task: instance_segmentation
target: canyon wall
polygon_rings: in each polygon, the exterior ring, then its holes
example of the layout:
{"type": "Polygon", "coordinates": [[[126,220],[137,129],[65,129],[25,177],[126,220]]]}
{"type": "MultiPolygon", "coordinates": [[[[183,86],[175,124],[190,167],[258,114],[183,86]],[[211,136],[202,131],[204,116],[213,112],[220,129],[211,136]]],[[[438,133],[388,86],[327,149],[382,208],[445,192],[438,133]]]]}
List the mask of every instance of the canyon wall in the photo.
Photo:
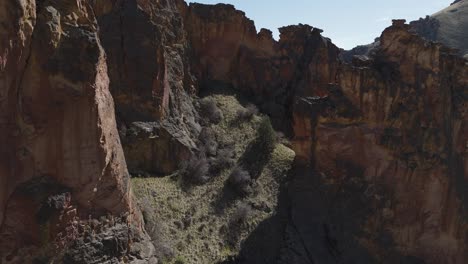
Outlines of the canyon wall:
{"type": "Polygon", "coordinates": [[[466,107],[467,63],[450,49],[416,36],[404,21],[398,20],[382,34],[374,56],[369,57],[356,57],[351,65],[339,61],[339,50],[327,39],[321,36],[321,30],[304,25],[281,28],[279,42],[272,40],[271,33],[265,30],[256,33],[253,23],[241,12],[228,5],[209,6],[194,4],[188,7],[185,21],[192,45],[196,66],[195,75],[202,87],[215,81],[229,84],[257,99],[262,109],[278,120],[285,132],[292,135],[292,142],[299,164],[309,166],[293,179],[290,190],[292,226],[296,230],[290,235],[301,243],[308,257],[296,257],[292,248],[285,258],[294,263],[358,259],[364,262],[382,262],[389,263],[417,259],[430,263],[462,263],[466,260],[467,244],[466,200],[467,186],[466,146],[467,138],[466,107]],[[322,193],[321,201],[327,204],[326,208],[309,200],[318,198],[317,193],[322,193]],[[330,245],[323,244],[323,240],[335,241],[330,245]]]}
{"type": "Polygon", "coordinates": [[[127,169],[115,122],[114,103],[109,90],[109,81],[105,53],[100,43],[97,21],[87,1],[3,1],[0,5],[0,110],[0,251],[1,262],[26,263],[33,260],[27,258],[29,254],[60,237],[65,244],[72,243],[76,235],[73,230],[78,228],[79,221],[110,214],[124,217],[126,222],[133,225],[141,232],[141,222],[139,210],[133,205],[127,169]]]}
{"type": "MultiPolygon", "coordinates": [[[[310,232],[310,236],[323,235],[338,242],[333,247],[334,251],[343,253],[341,257],[346,258],[346,245],[340,245],[340,241],[349,230],[342,232],[344,218],[353,218],[362,221],[354,224],[362,233],[352,238],[381,262],[395,263],[394,253],[388,253],[393,248],[403,256],[414,256],[428,263],[462,263],[466,261],[467,234],[466,211],[467,176],[466,158],[467,126],[466,109],[467,67],[466,62],[441,45],[427,42],[410,32],[410,27],[401,21],[395,21],[393,26],[383,32],[378,53],[368,61],[358,61],[353,65],[340,65],[335,82],[330,84],[330,93],[322,104],[324,110],[312,122],[310,131],[305,132],[303,126],[298,126],[295,134],[313,134],[313,168],[323,187],[330,188],[327,208],[336,208],[327,213],[328,220],[321,219],[333,232],[310,232]]],[[[301,213],[299,234],[306,235],[309,228],[304,220],[304,212],[309,206],[300,201],[311,195],[304,193],[295,203],[301,213]]],[[[316,221],[317,216],[305,216],[316,221]]],[[[301,179],[301,186],[308,180],[301,179]]]]}
{"type": "MultiPolygon", "coordinates": [[[[20,248],[37,247],[61,233],[77,219],[106,215],[124,215],[125,221],[141,228],[139,211],[132,201],[127,169],[163,175],[171,174],[196,149],[196,139],[201,129],[195,99],[199,93],[229,87],[245,96],[271,117],[275,126],[289,137],[297,158],[295,169],[282,202],[288,206],[281,249],[273,252],[279,263],[465,263],[467,259],[468,160],[466,156],[467,130],[466,106],[468,81],[467,62],[447,48],[414,35],[404,21],[398,20],[384,32],[370,57],[354,57],[350,64],[340,61],[340,49],[321,34],[322,30],[301,24],[280,28],[280,39],[276,42],[268,29],[257,31],[253,22],[231,5],[215,5],[187,4],[182,1],[122,0],[98,0],[36,1],[3,1],[0,5],[0,225],[0,256],[14,262],[20,248]]],[[[261,263],[266,260],[243,255],[244,263],[261,263]]]]}
{"type": "Polygon", "coordinates": [[[186,4],[182,1],[156,1],[130,0],[128,1],[95,1],[94,5],[97,15],[100,29],[99,33],[103,46],[106,51],[109,68],[110,89],[116,102],[116,112],[119,129],[130,171],[144,170],[161,175],[172,173],[178,168],[178,164],[189,157],[195,146],[193,139],[201,131],[197,121],[197,115],[191,97],[196,94],[195,80],[191,71],[191,62],[189,45],[180,9],[186,4]],[[146,126],[146,130],[133,122],[158,122],[146,126]],[[154,138],[148,141],[148,133],[154,138]]]}

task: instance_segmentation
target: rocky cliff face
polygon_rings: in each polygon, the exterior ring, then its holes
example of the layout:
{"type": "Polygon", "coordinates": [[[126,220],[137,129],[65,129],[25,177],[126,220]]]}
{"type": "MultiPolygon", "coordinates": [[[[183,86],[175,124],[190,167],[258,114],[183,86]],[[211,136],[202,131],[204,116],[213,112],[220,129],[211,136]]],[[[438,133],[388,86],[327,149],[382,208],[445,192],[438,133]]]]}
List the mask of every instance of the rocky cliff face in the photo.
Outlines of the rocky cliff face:
{"type": "MultiPolygon", "coordinates": [[[[381,257],[392,255],[388,251],[393,247],[403,255],[416,256],[428,263],[463,263],[466,258],[466,210],[466,162],[466,106],[460,98],[465,98],[467,84],[466,73],[467,69],[466,62],[439,45],[425,42],[409,32],[410,28],[401,21],[395,21],[393,26],[383,32],[378,53],[366,67],[345,65],[340,66],[334,83],[330,85],[330,92],[318,118],[313,120],[309,133],[313,135],[313,167],[325,188],[332,188],[326,196],[339,201],[328,205],[328,220],[319,220],[329,228],[341,230],[345,225],[339,217],[347,217],[342,202],[356,209],[355,216],[361,222],[350,225],[347,231],[333,231],[309,233],[310,237],[321,234],[338,242],[333,247],[339,258],[350,258],[346,243],[340,246],[340,240],[344,239],[353,225],[364,232],[352,238],[381,262],[395,263],[396,259],[386,260],[381,257]],[[340,199],[363,194],[361,198],[350,198],[346,201],[340,199]],[[380,239],[389,239],[386,243],[380,239]]],[[[307,234],[308,224],[302,219],[298,219],[300,234],[307,234]]],[[[296,199],[297,210],[304,211],[308,206],[296,199]]],[[[317,114],[316,109],[311,102],[311,115],[317,114]]],[[[296,131],[306,134],[300,125],[296,131]]],[[[310,220],[318,221],[316,216],[308,216],[310,220]]],[[[309,180],[301,179],[302,185],[309,180]]]]}
{"type": "Polygon", "coordinates": [[[467,186],[466,149],[466,62],[439,44],[431,44],[411,33],[411,27],[398,20],[382,34],[375,56],[355,60],[352,66],[338,61],[339,50],[328,40],[320,36],[320,30],[304,25],[282,28],[279,42],[272,41],[264,30],[255,35],[253,23],[231,6],[219,5],[215,6],[191,5],[186,19],[194,49],[195,58],[199,64],[198,81],[226,81],[236,88],[263,99],[263,110],[276,117],[287,118],[292,129],[293,145],[298,161],[310,165],[292,182],[290,190],[292,226],[294,231],[287,233],[308,253],[301,257],[294,253],[295,246],[282,253],[286,263],[307,263],[317,261],[359,260],[363,262],[397,262],[418,259],[431,263],[463,263],[466,258],[466,196],[467,186]],[[317,191],[328,200],[326,207],[308,201],[318,198],[317,191]],[[323,240],[331,240],[328,246],[323,240]]]}
{"type": "Polygon", "coordinates": [[[82,219],[108,214],[125,217],[111,225],[91,224],[102,231],[95,239],[105,242],[112,233],[119,238],[100,247],[77,238],[63,258],[71,263],[115,261],[127,254],[148,261],[153,253],[151,247],[135,249],[124,237],[128,233],[137,242],[146,240],[139,230],[141,222],[137,208],[132,201],[126,164],[133,173],[168,175],[177,170],[179,164],[196,152],[202,122],[195,99],[201,92],[228,87],[257,104],[291,140],[291,145],[297,156],[285,195],[281,194],[278,209],[282,216],[264,221],[278,230],[274,240],[267,241],[254,232],[246,241],[237,261],[241,263],[371,263],[466,263],[467,249],[468,162],[466,149],[468,130],[466,111],[468,65],[449,49],[416,36],[404,22],[398,20],[384,32],[367,57],[355,57],[350,64],[340,61],[340,50],[316,28],[306,25],[287,26],[280,29],[280,40],[275,42],[270,31],[263,29],[257,33],[254,23],[231,5],[186,4],[182,1],[120,0],[92,1],[9,1],[0,3],[0,153],[0,256],[9,261],[28,261],[17,257],[68,233],[82,219]],[[137,227],[128,229],[127,222],[137,227]]]}
{"type": "Polygon", "coordinates": [[[178,10],[186,4],[182,1],[132,1],[96,1],[93,6],[97,13],[102,43],[107,55],[107,62],[109,66],[110,88],[116,102],[116,111],[119,128],[129,166],[131,171],[143,169],[154,173],[167,174],[176,170],[179,163],[186,159],[195,147],[193,140],[201,129],[195,120],[197,116],[191,97],[197,92],[192,75],[189,44],[184,26],[182,13],[178,10]],[[146,141],[147,136],[139,137],[134,122],[155,122],[160,122],[151,128],[152,143],[146,141]],[[179,135],[175,137],[164,136],[176,130],[179,135]],[[160,141],[153,140],[156,137],[160,137],[160,141]]]}
{"type": "Polygon", "coordinates": [[[238,18],[243,14],[229,6],[220,5],[214,6],[191,5],[187,23],[196,29],[189,29],[195,53],[202,70],[197,79],[205,81],[215,80],[229,83],[238,89],[262,98],[274,107],[262,107],[274,117],[278,108],[292,127],[293,147],[299,160],[312,166],[294,181],[290,190],[292,223],[296,230],[292,234],[308,253],[304,259],[292,253],[285,258],[303,263],[336,259],[389,262],[418,258],[429,263],[463,263],[466,258],[466,202],[466,123],[466,63],[448,49],[436,44],[430,44],[410,32],[410,27],[399,21],[383,33],[375,55],[370,58],[356,59],[353,65],[345,65],[338,60],[339,50],[328,40],[320,36],[320,30],[304,25],[282,28],[280,41],[276,42],[267,37],[264,30],[255,36],[251,20],[238,18]],[[321,194],[334,202],[325,208],[309,201],[317,197],[314,184],[322,186],[321,194]],[[320,239],[334,241],[332,245],[320,244],[320,239]],[[346,223],[342,220],[347,217],[357,218],[346,223]],[[359,196],[355,200],[345,201],[346,197],[359,196]],[[350,240],[354,240],[358,246],[353,246],[350,240]],[[390,260],[382,256],[391,256],[390,260]]]}
{"type": "Polygon", "coordinates": [[[426,18],[411,22],[411,25],[415,31],[422,36],[430,40],[440,42],[447,46],[458,50],[459,54],[468,58],[468,40],[465,33],[468,28],[468,1],[464,0],[454,2],[448,7],[426,18]]]}
{"type": "Polygon", "coordinates": [[[29,254],[57,239],[65,246],[73,242],[82,219],[93,218],[108,214],[125,216],[125,222],[134,225],[141,233],[141,221],[138,210],[133,206],[126,164],[116,127],[113,100],[109,91],[109,81],[105,54],[98,35],[98,26],[92,9],[86,1],[3,1],[0,7],[1,16],[0,71],[0,141],[0,180],[1,184],[0,201],[0,255],[2,262],[25,263],[32,261],[29,254]]]}

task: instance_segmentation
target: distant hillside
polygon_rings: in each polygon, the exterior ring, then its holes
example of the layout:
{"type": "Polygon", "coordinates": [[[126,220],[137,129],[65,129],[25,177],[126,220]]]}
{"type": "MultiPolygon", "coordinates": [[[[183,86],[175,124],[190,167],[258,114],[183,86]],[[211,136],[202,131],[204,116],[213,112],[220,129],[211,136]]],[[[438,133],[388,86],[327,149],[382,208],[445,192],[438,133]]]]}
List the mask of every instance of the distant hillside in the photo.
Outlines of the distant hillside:
{"type": "MultiPolygon", "coordinates": [[[[468,59],[468,0],[458,0],[453,2],[450,6],[430,16],[411,22],[410,24],[414,32],[429,40],[442,43],[451,48],[459,50],[459,54],[468,59]]],[[[366,56],[371,55],[379,45],[378,37],[375,42],[367,45],[357,46],[351,50],[342,52],[341,56],[345,61],[350,62],[353,56],[358,55],[362,55],[366,56]]]]}
{"type": "Polygon", "coordinates": [[[416,32],[428,39],[440,42],[452,48],[458,49],[461,55],[468,59],[468,0],[457,0],[448,7],[436,13],[429,17],[412,22],[411,24],[416,32]]]}

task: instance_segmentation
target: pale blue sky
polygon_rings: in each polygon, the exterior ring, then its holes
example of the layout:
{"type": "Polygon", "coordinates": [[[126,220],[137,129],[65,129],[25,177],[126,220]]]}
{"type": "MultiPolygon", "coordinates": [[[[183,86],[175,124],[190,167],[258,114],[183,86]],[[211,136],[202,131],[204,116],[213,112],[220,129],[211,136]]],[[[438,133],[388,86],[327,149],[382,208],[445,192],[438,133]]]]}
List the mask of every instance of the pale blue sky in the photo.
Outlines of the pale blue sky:
{"type": "Polygon", "coordinates": [[[374,38],[379,36],[383,30],[391,24],[391,19],[398,18],[403,18],[409,21],[430,15],[450,5],[453,0],[342,0],[335,1],[302,0],[199,0],[190,2],[197,2],[211,4],[222,2],[235,5],[237,9],[244,11],[248,17],[254,20],[257,28],[267,28],[273,31],[276,39],[278,35],[277,28],[282,26],[301,23],[324,29],[323,35],[330,37],[337,46],[347,49],[363,44],[373,43],[374,38]]]}

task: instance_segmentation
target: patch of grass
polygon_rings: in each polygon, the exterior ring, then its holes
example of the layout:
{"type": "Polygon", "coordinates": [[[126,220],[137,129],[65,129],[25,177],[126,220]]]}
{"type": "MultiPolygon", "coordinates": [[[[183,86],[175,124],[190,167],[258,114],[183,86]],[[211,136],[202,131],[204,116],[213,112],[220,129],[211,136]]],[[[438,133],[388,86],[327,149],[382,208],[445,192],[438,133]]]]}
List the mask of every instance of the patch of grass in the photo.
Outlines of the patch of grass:
{"type": "Polygon", "coordinates": [[[268,167],[272,174],[275,178],[278,178],[284,175],[291,169],[292,165],[292,161],[294,160],[295,156],[295,152],[289,148],[284,145],[280,144],[277,144],[271,155],[271,158],[268,164],[268,167]]]}
{"type": "MultiPolygon", "coordinates": [[[[248,148],[256,140],[262,117],[254,114],[251,119],[236,124],[238,110],[243,108],[234,95],[213,95],[209,96],[223,113],[223,119],[218,123],[205,125],[209,129],[199,138],[200,142],[209,142],[212,138],[217,142],[218,146],[215,156],[206,156],[210,166],[210,180],[202,184],[195,184],[188,190],[183,189],[184,180],[177,174],[161,178],[132,178],[132,185],[135,195],[139,200],[147,198],[151,213],[163,224],[162,232],[158,235],[162,241],[171,241],[173,256],[177,256],[187,264],[212,263],[218,263],[230,259],[238,253],[241,243],[256,227],[260,223],[274,214],[277,205],[281,179],[285,179],[294,158],[294,152],[281,144],[276,144],[259,175],[256,179],[251,180],[256,184],[252,184],[253,191],[251,195],[239,197],[229,185],[229,179],[231,174],[248,148]],[[218,211],[219,201],[225,194],[230,192],[233,196],[232,202],[222,204],[223,209],[218,211]],[[228,237],[234,222],[241,222],[236,227],[235,231],[236,237],[228,237]],[[244,214],[241,208],[245,205],[249,207],[248,213],[244,214]]],[[[162,263],[174,263],[175,257],[169,262],[162,263]]]]}
{"type": "Polygon", "coordinates": [[[187,262],[185,258],[185,257],[179,255],[179,256],[176,257],[173,263],[176,264],[187,264],[187,262]]]}

